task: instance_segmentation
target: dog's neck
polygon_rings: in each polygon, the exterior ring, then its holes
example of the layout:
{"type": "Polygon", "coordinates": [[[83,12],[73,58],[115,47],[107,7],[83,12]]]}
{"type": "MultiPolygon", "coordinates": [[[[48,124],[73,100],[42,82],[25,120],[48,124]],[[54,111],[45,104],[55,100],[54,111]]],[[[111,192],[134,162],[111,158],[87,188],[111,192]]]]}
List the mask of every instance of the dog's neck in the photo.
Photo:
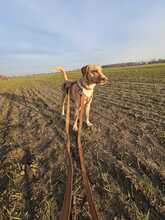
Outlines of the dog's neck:
{"type": "Polygon", "coordinates": [[[82,79],[81,78],[78,82],[79,87],[82,89],[82,92],[86,97],[91,98],[93,96],[93,92],[94,88],[96,85],[97,84],[91,83],[92,84],[88,84],[82,79]]]}
{"type": "Polygon", "coordinates": [[[80,81],[81,84],[84,89],[89,90],[93,90],[96,85],[95,83],[91,83],[86,81],[85,79],[81,78],[80,81]]]}

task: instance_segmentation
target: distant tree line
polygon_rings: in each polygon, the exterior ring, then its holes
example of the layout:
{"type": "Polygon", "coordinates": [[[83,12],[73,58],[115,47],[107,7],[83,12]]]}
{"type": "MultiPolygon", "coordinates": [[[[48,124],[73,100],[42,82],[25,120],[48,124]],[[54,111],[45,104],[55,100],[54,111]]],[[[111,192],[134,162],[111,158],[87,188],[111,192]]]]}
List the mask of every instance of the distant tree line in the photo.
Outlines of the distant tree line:
{"type": "Polygon", "coordinates": [[[134,62],[127,62],[123,63],[109,64],[101,66],[104,68],[105,67],[120,67],[133,66],[142,65],[149,64],[164,63],[165,63],[165,59],[153,59],[149,61],[134,62]]]}

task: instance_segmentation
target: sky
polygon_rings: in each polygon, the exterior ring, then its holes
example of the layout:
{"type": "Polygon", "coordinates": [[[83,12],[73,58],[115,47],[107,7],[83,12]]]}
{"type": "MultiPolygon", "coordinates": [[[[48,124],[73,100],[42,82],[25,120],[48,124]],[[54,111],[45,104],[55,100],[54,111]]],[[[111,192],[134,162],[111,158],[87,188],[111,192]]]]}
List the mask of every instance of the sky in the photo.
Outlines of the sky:
{"type": "Polygon", "coordinates": [[[161,58],[165,58],[165,0],[4,0],[0,0],[0,74],[9,75],[19,75],[49,72],[56,66],[61,65],[68,69],[80,68],[85,64],[91,63],[104,64],[109,64],[121,62],[146,60],[161,58]]]}

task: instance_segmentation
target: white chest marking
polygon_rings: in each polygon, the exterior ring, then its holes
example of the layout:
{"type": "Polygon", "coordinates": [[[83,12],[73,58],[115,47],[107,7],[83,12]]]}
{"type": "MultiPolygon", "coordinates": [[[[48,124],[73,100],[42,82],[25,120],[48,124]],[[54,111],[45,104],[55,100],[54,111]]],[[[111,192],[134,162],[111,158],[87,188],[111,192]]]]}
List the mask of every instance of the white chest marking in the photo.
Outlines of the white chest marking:
{"type": "Polygon", "coordinates": [[[97,84],[93,84],[89,85],[90,90],[89,88],[89,90],[84,88],[81,84],[80,81],[77,81],[78,85],[81,89],[83,94],[87,97],[89,98],[93,96],[93,92],[94,88],[96,85],[97,84]]]}
{"type": "Polygon", "coordinates": [[[83,94],[89,98],[92,96],[93,96],[93,91],[96,84],[93,84],[89,86],[90,88],[90,90],[88,90],[83,87],[82,90],[83,94]]]}

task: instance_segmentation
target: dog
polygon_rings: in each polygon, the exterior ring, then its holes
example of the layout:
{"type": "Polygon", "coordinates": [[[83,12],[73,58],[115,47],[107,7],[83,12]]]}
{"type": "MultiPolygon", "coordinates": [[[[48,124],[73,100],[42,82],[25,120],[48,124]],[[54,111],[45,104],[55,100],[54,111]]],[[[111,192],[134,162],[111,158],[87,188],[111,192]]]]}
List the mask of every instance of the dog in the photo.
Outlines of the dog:
{"type": "Polygon", "coordinates": [[[62,116],[66,115],[65,114],[65,103],[68,92],[70,89],[70,94],[71,100],[75,103],[74,122],[73,126],[73,130],[76,131],[78,130],[78,120],[81,109],[80,103],[82,94],[84,97],[84,105],[85,109],[86,123],[88,127],[94,126],[93,125],[89,119],[90,108],[93,97],[93,93],[94,89],[97,84],[103,85],[107,83],[108,79],[103,73],[100,65],[93,64],[89,64],[81,68],[82,76],[79,80],[75,80],[75,81],[68,80],[68,77],[64,68],[60,67],[56,68],[56,69],[64,74],[64,77],[65,81],[62,86],[62,116]]]}

